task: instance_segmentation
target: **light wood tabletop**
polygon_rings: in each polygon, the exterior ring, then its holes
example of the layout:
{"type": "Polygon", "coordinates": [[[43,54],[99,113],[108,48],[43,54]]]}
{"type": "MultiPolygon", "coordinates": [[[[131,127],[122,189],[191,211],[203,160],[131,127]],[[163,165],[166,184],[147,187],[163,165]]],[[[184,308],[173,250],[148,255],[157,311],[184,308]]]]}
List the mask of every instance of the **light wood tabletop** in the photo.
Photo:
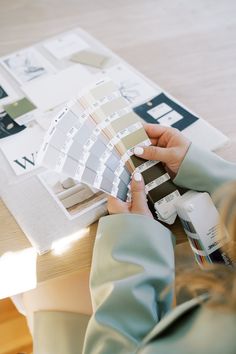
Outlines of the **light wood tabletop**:
{"type": "MultiPolygon", "coordinates": [[[[118,0],[114,1],[104,0],[89,1],[57,0],[39,1],[23,0],[14,1],[0,0],[0,56],[4,55],[77,26],[81,27],[170,93],[229,137],[230,143],[216,152],[226,159],[236,162],[236,131],[235,108],[236,76],[236,2],[232,0],[217,1],[207,0],[178,0],[174,1],[156,0],[118,0]]],[[[52,252],[37,257],[37,281],[40,282],[73,272],[89,269],[90,265],[96,228],[94,223],[82,238],[74,242],[69,249],[59,255],[52,252]]],[[[4,204],[0,201],[0,259],[9,252],[23,252],[31,247],[29,242],[4,204]]],[[[186,240],[178,222],[171,228],[177,236],[178,243],[186,240]]]]}

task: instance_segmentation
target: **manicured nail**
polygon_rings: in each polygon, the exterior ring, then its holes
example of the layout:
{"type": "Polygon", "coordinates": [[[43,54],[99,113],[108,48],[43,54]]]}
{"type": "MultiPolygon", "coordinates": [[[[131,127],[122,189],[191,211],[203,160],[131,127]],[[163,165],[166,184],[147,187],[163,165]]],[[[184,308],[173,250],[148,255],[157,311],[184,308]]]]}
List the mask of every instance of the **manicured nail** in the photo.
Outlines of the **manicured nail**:
{"type": "Polygon", "coordinates": [[[144,151],[145,150],[141,147],[135,147],[134,150],[134,154],[137,155],[142,155],[144,151]]]}
{"type": "Polygon", "coordinates": [[[142,176],[139,172],[135,172],[137,173],[134,173],[134,179],[137,183],[138,182],[142,181],[142,176]]]}

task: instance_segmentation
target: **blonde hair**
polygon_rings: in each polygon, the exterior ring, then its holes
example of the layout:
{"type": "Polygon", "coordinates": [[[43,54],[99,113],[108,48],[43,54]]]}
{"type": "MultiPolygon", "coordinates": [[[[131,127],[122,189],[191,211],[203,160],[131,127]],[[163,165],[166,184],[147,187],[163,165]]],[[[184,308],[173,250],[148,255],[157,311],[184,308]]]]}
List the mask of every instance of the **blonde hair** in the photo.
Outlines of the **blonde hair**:
{"type": "MultiPolygon", "coordinates": [[[[222,264],[210,264],[202,270],[195,268],[184,272],[177,276],[176,287],[177,292],[182,291],[192,295],[197,296],[205,292],[209,293],[210,299],[206,304],[210,306],[219,306],[224,307],[224,309],[236,310],[236,268],[227,266],[222,264]]],[[[222,187],[214,194],[213,198],[214,202],[218,209],[220,214],[219,240],[221,240],[227,231],[229,237],[228,241],[223,247],[223,249],[234,263],[236,259],[236,182],[230,182],[222,187]]]]}
{"type": "Polygon", "coordinates": [[[236,182],[232,182],[225,185],[221,188],[214,194],[213,199],[220,213],[220,220],[219,241],[225,233],[225,227],[227,231],[229,236],[229,241],[224,247],[224,249],[232,260],[236,261],[236,182]]]}

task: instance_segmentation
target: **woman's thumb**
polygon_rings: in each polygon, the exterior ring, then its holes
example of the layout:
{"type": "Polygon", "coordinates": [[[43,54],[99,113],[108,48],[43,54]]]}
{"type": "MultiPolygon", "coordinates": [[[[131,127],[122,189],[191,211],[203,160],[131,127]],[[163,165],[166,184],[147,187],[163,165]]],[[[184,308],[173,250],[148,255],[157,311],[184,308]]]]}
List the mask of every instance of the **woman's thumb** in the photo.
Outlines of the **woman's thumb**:
{"type": "Polygon", "coordinates": [[[140,212],[147,208],[147,201],[145,191],[145,186],[142,175],[141,174],[136,172],[137,173],[134,173],[131,183],[131,187],[132,205],[132,209],[135,209],[136,212],[140,212]]]}

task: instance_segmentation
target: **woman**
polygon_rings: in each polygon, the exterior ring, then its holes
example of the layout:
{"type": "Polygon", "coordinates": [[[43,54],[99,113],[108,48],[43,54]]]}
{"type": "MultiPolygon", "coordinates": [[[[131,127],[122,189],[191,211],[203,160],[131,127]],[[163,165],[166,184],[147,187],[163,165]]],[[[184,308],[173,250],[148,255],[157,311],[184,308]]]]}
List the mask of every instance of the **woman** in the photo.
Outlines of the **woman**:
{"type": "MultiPolygon", "coordinates": [[[[34,323],[35,354],[58,353],[69,354],[80,353],[82,349],[83,335],[87,327],[83,349],[83,354],[95,354],[138,353],[142,354],[161,353],[189,354],[194,353],[236,353],[235,327],[236,323],[236,301],[235,297],[236,281],[235,271],[224,266],[196,274],[188,274],[182,277],[185,282],[191,280],[191,288],[200,290],[202,294],[172,309],[174,299],[172,286],[174,279],[174,252],[171,232],[161,224],[153,219],[147,205],[142,176],[136,172],[131,183],[132,203],[125,203],[109,197],[108,208],[110,214],[116,214],[102,218],[99,223],[93,256],[90,283],[93,313],[87,326],[87,316],[77,313],[64,312],[42,311],[43,307],[38,307],[41,311],[35,312],[34,323]]],[[[191,189],[212,193],[219,187],[227,182],[236,180],[236,165],[225,161],[214,154],[192,144],[175,129],[152,125],[145,125],[146,131],[152,141],[153,147],[135,148],[135,153],[142,158],[162,161],[177,185],[191,189]]],[[[230,219],[232,242],[235,237],[236,210],[236,199],[234,195],[230,219]]]]}

